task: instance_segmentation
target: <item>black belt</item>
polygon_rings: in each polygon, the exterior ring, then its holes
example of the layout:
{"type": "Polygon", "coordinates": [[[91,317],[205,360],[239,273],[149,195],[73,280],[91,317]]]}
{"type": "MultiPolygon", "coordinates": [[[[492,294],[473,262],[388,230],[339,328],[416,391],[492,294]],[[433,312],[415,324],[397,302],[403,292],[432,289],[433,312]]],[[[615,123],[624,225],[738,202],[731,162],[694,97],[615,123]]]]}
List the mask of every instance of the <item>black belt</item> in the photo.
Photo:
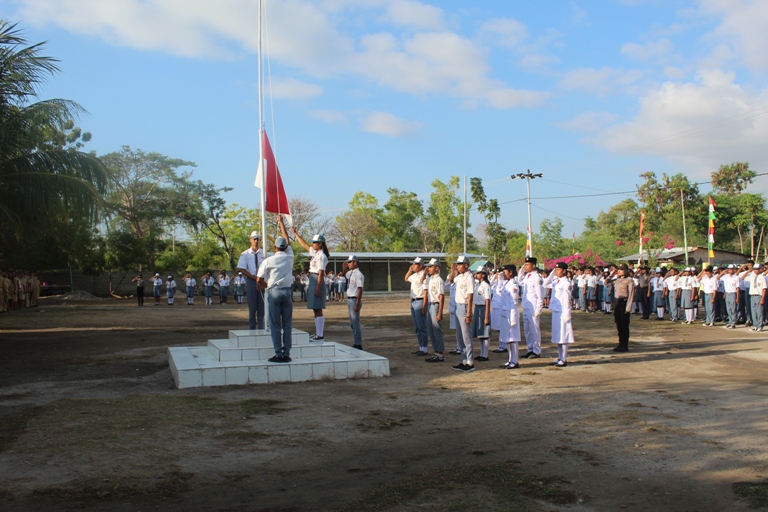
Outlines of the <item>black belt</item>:
{"type": "Polygon", "coordinates": [[[411,299],[411,302],[422,301],[423,301],[423,298],[418,298],[414,299],[411,299]]]}
{"type": "Polygon", "coordinates": [[[311,274],[318,275],[318,272],[308,272],[311,274]]]}

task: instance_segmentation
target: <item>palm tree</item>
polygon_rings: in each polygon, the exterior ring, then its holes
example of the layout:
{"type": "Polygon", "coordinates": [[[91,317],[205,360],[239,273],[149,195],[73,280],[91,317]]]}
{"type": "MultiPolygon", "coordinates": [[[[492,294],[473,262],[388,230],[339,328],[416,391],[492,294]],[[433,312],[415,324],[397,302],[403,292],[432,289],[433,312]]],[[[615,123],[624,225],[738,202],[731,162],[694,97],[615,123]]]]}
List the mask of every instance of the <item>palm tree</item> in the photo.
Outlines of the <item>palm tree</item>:
{"type": "Polygon", "coordinates": [[[60,135],[72,128],[74,118],[85,109],[72,101],[60,99],[37,101],[37,89],[45,80],[59,71],[55,59],[39,55],[45,43],[29,45],[14,25],[0,19],[0,223],[9,227],[10,234],[18,235],[24,227],[39,225],[54,216],[95,220],[100,202],[107,185],[107,175],[98,158],[94,155],[84,153],[60,143],[60,135]]]}

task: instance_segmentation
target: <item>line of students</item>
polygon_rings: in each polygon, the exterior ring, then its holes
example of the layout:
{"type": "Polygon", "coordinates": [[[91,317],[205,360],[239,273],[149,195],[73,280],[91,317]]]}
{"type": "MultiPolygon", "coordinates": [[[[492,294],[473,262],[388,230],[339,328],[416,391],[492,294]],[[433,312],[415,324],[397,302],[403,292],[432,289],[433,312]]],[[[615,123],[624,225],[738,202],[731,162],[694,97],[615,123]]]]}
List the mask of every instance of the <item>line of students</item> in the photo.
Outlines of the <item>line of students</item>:
{"type": "Polygon", "coordinates": [[[16,271],[6,272],[4,271],[0,273],[0,313],[37,306],[41,288],[41,284],[35,272],[16,271]]]}
{"type": "MultiPolygon", "coordinates": [[[[187,273],[183,278],[188,305],[194,305],[194,297],[198,289],[201,287],[206,300],[206,305],[213,305],[214,284],[218,284],[219,303],[226,305],[230,286],[233,286],[236,303],[242,304],[245,290],[245,279],[242,272],[238,272],[231,280],[226,271],[222,270],[215,278],[208,272],[200,278],[200,285],[198,286],[197,281],[191,273],[187,273]]],[[[172,275],[168,275],[164,281],[158,272],[149,278],[155,306],[159,306],[164,288],[169,306],[174,306],[176,290],[178,286],[172,275]]],[[[138,307],[144,306],[145,281],[141,273],[131,280],[136,284],[136,293],[138,307]]]]}

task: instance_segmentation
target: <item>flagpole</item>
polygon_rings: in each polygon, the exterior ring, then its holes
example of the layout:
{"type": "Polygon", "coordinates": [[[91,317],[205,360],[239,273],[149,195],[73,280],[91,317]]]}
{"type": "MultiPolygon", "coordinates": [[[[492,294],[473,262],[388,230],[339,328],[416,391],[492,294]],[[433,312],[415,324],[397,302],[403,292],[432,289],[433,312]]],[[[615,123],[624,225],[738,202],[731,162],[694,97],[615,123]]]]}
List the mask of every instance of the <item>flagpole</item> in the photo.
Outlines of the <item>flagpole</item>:
{"type": "Polygon", "coordinates": [[[684,243],[685,265],[687,266],[689,263],[688,254],[687,235],[685,217],[684,200],[683,189],[680,190],[681,200],[682,213],[683,229],[684,243]]]}
{"type": "MultiPolygon", "coordinates": [[[[263,6],[263,0],[259,0],[258,54],[258,97],[259,129],[258,133],[259,141],[259,166],[262,170],[261,177],[260,198],[261,220],[261,248],[265,258],[267,254],[266,213],[266,181],[267,169],[264,157],[264,133],[263,110],[263,96],[262,42],[263,20],[264,13],[263,6]]],[[[257,292],[262,294],[264,306],[264,312],[265,320],[268,318],[268,306],[266,298],[262,292],[257,292]]],[[[269,330],[268,322],[265,321],[265,328],[269,330]]]]}

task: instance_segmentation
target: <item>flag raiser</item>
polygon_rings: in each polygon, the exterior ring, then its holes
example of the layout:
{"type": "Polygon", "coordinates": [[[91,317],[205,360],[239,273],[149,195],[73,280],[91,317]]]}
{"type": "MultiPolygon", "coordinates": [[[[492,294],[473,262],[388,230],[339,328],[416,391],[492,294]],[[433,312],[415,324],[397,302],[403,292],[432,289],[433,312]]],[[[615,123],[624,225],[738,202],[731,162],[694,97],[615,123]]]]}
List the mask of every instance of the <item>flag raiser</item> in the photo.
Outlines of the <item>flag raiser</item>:
{"type": "MultiPolygon", "coordinates": [[[[264,160],[267,166],[265,196],[266,194],[265,211],[283,215],[287,228],[292,225],[291,215],[287,198],[277,163],[268,138],[266,131],[264,131],[262,140],[264,156],[264,160]]],[[[263,172],[262,165],[260,161],[254,186],[260,189],[263,181],[262,174],[263,172]]]]}
{"type": "Polygon", "coordinates": [[[715,207],[716,205],[712,198],[713,197],[709,197],[709,216],[708,239],[708,256],[710,260],[714,258],[714,231],[715,227],[714,222],[716,218],[715,215],[715,207]]]}

